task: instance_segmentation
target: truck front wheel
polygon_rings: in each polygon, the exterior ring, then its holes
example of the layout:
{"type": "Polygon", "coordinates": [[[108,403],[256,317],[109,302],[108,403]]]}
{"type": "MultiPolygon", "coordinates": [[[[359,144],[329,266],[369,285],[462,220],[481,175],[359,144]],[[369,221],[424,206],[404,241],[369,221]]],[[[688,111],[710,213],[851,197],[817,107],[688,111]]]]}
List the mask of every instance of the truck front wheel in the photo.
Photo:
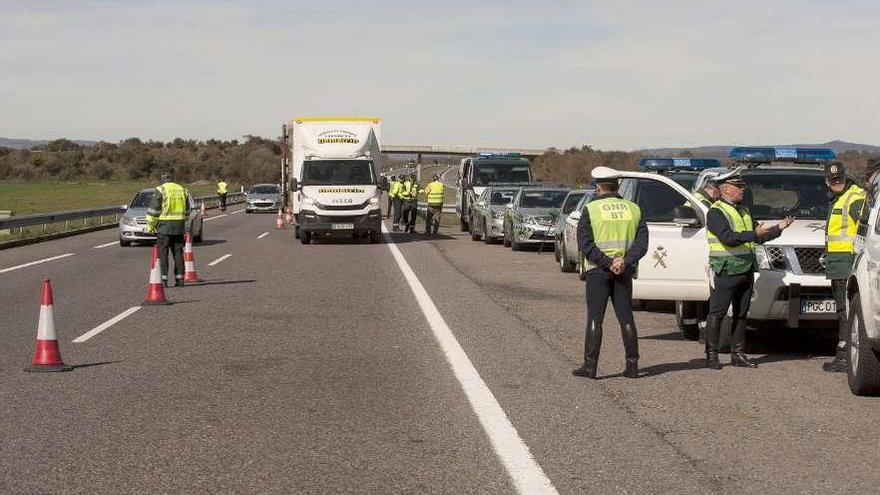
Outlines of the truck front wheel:
{"type": "Polygon", "coordinates": [[[866,340],[867,335],[861,307],[860,294],[856,293],[850,303],[851,311],[848,320],[850,331],[848,342],[848,366],[847,373],[849,386],[853,394],[861,396],[880,394],[880,361],[870,342],[866,340]]]}
{"type": "Polygon", "coordinates": [[[310,244],[312,236],[310,232],[306,231],[303,231],[299,232],[299,240],[300,238],[302,244],[306,245],[310,244]]]}

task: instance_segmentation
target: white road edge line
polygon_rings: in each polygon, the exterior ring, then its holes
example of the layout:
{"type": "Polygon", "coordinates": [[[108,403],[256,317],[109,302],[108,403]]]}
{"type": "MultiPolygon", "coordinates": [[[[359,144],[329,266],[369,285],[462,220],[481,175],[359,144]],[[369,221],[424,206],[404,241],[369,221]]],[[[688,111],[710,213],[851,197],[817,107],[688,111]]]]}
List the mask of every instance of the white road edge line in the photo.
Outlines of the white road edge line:
{"type": "Polygon", "coordinates": [[[209,263],[207,266],[214,266],[220,263],[228,258],[232,256],[231,252],[230,254],[226,254],[215,260],[209,263]]]}
{"type": "Polygon", "coordinates": [[[114,245],[118,243],[118,241],[113,241],[108,243],[96,246],[93,246],[93,249],[99,249],[107,247],[114,245]]]}
{"type": "Polygon", "coordinates": [[[475,368],[420,281],[390,236],[384,222],[381,228],[387,244],[416,299],[457,380],[460,384],[490,441],[496,454],[501,461],[519,494],[547,494],[558,495],[557,490],[534,458],[494,396],[475,368]]]}
{"type": "Polygon", "coordinates": [[[60,255],[23,264],[2,269],[0,269],[0,274],[10,272],[18,269],[27,267],[51,261],[68,257],[73,255],[76,253],[68,253],[60,255]]]}
{"type": "Polygon", "coordinates": [[[228,214],[219,214],[221,215],[212,216],[204,219],[203,221],[209,221],[220,218],[228,216],[228,214]]]}
{"type": "Polygon", "coordinates": [[[135,306],[128,309],[111,319],[78,337],[71,342],[75,343],[81,343],[86,341],[115,324],[139,310],[142,306],[135,306]]]}
{"type": "Polygon", "coordinates": [[[243,209],[241,209],[230,213],[230,215],[234,215],[237,214],[242,213],[246,210],[243,209]]]}
{"type": "Polygon", "coordinates": [[[265,232],[261,234],[257,237],[257,239],[261,239],[269,235],[269,232],[265,232]]]}

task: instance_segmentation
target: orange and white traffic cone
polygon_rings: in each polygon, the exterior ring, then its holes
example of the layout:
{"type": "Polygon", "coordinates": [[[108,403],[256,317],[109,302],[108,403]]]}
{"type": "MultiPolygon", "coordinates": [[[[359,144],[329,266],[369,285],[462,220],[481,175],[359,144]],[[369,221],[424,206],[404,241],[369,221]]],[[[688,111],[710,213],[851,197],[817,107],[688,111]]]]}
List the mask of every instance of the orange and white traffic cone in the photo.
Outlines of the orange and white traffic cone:
{"type": "Polygon", "coordinates": [[[290,225],[294,224],[293,223],[293,216],[291,210],[288,208],[285,215],[285,222],[290,225]]]}
{"type": "Polygon", "coordinates": [[[42,285],[40,313],[38,322],[36,346],[36,351],[31,365],[23,370],[27,372],[54,372],[71,371],[74,367],[63,364],[54,323],[53,296],[50,280],[45,278],[42,285]]]}
{"type": "Polygon", "coordinates": [[[184,282],[201,282],[196,272],[194,256],[192,245],[192,239],[191,235],[188,231],[185,235],[185,242],[183,256],[185,268],[184,282]]]}
{"type": "Polygon", "coordinates": [[[276,229],[283,229],[285,228],[284,221],[282,215],[282,210],[280,207],[276,218],[276,229]]]}
{"type": "Polygon", "coordinates": [[[165,295],[161,271],[158,260],[159,248],[154,245],[152,252],[152,258],[147,297],[142,305],[165,305],[169,304],[165,295]]]}

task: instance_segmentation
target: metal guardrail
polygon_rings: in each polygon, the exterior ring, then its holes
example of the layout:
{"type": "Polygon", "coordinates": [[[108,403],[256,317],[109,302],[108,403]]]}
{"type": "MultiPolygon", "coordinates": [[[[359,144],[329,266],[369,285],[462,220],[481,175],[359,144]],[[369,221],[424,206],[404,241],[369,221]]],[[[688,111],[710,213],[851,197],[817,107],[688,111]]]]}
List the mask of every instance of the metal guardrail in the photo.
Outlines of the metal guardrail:
{"type": "MultiPolygon", "coordinates": [[[[96,218],[100,219],[99,223],[104,224],[104,217],[113,216],[113,223],[117,222],[125,210],[119,206],[98,208],[71,210],[56,212],[26,215],[0,219],[0,231],[10,229],[21,229],[28,226],[42,225],[44,230],[51,224],[64,222],[67,230],[71,221],[82,220],[84,227],[87,220],[96,218]]],[[[216,202],[219,206],[219,197],[215,195],[192,198],[198,203],[205,202],[208,208],[208,202],[216,202]]],[[[244,193],[228,193],[227,202],[233,204],[240,202],[244,197],[244,193]]],[[[212,204],[211,208],[217,206],[212,204]]]]}

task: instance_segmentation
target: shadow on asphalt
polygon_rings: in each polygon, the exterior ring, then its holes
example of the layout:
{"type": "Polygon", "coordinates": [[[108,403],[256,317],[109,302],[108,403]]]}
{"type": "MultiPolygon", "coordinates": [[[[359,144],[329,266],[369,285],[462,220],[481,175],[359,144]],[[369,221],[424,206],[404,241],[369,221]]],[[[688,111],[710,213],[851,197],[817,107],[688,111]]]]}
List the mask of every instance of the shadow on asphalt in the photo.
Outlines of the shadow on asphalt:
{"type": "Polygon", "coordinates": [[[242,280],[206,280],[199,282],[189,283],[183,287],[199,286],[212,285],[226,285],[248,283],[252,283],[257,281],[254,279],[246,279],[242,280]]]}
{"type": "Polygon", "coordinates": [[[219,239],[207,239],[200,242],[198,242],[194,243],[194,246],[211,246],[221,244],[222,244],[228,241],[220,239],[219,239]]]}
{"type": "Polygon", "coordinates": [[[112,364],[122,362],[122,360],[113,360],[111,361],[98,362],[72,365],[71,365],[74,369],[91,367],[112,364]]]}

